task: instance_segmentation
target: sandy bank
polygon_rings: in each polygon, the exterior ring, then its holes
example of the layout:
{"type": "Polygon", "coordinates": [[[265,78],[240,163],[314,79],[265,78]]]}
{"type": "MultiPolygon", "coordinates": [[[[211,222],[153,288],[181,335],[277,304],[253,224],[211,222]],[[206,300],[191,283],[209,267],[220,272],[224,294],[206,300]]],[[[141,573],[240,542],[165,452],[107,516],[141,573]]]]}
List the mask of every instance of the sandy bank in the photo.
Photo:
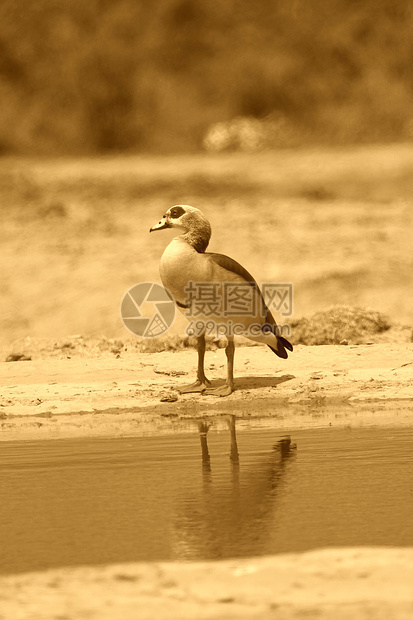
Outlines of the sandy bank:
{"type": "Polygon", "coordinates": [[[128,564],[53,570],[0,578],[1,618],[25,620],[78,620],[82,618],[101,620],[125,620],[220,619],[289,620],[307,618],[346,620],[410,620],[413,616],[413,549],[348,548],[321,550],[300,554],[293,554],[217,562],[188,564],[174,563],[128,564]]]}
{"type": "MultiPolygon", "coordinates": [[[[194,380],[197,354],[192,350],[146,354],[123,353],[121,357],[54,359],[0,363],[1,396],[0,400],[1,438],[6,440],[32,438],[134,434],[140,432],[184,428],[188,420],[206,415],[232,413],[242,418],[275,418],[280,429],[304,428],[308,426],[355,424],[412,424],[413,417],[413,343],[397,343],[350,346],[298,346],[288,360],[279,360],[266,347],[239,347],[236,352],[236,392],[225,398],[197,395],[179,395],[175,388],[194,380]]],[[[223,351],[207,352],[206,371],[213,383],[218,383],[225,375],[225,355],[223,351]]]]}

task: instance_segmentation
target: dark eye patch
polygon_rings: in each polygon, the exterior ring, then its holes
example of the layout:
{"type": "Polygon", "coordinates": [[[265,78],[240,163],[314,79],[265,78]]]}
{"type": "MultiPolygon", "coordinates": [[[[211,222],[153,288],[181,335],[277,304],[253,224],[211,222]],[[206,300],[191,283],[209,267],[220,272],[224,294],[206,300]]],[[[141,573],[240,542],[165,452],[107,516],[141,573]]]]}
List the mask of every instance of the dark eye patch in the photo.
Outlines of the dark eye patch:
{"type": "Polygon", "coordinates": [[[185,210],[180,206],[176,206],[178,207],[174,207],[170,210],[170,214],[171,218],[175,219],[181,217],[185,212],[185,210]]]}

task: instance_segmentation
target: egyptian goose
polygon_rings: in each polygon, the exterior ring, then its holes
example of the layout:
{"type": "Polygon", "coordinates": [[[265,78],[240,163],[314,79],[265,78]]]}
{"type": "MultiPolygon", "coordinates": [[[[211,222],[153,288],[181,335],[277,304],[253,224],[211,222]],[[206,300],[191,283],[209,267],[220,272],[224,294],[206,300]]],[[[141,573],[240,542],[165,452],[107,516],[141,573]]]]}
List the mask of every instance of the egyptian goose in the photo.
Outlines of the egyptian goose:
{"type": "Polygon", "coordinates": [[[206,252],[211,235],[211,227],[207,219],[199,209],[185,205],[177,205],[170,208],[158,223],[151,228],[149,232],[170,228],[180,229],[183,233],[174,238],[164,251],[160,263],[160,274],[163,285],[171,294],[179,308],[191,322],[193,334],[197,336],[198,360],[197,379],[195,383],[178,389],[182,393],[200,392],[224,397],[232,393],[234,386],[233,372],[234,352],[234,335],[242,335],[254,341],[268,345],[275,354],[282,358],[287,358],[287,349],[292,352],[293,348],[290,342],[277,333],[277,325],[270,311],[265,304],[263,296],[255,280],[239,263],[225,255],[206,252]],[[206,378],[204,368],[205,344],[205,336],[214,330],[215,335],[226,335],[227,379],[226,384],[215,388],[210,387],[210,381],[206,378]]]}

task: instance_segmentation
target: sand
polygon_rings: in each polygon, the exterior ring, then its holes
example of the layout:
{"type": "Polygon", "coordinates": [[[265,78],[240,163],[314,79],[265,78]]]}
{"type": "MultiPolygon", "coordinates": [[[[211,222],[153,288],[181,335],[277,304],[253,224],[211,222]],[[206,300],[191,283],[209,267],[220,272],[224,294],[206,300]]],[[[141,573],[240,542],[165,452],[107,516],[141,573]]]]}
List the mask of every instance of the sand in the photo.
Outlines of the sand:
{"type": "MultiPolygon", "coordinates": [[[[0,364],[1,395],[0,400],[1,438],[6,440],[84,436],[117,436],[136,433],[174,430],[185,427],[187,420],[209,415],[232,413],[241,418],[276,418],[279,429],[305,428],[311,426],[361,424],[413,424],[413,343],[387,343],[373,345],[297,347],[288,360],[279,360],[267,347],[239,347],[236,351],[235,374],[236,392],[224,398],[194,394],[180,395],[176,388],[194,380],[196,371],[196,353],[192,350],[174,352],[142,353],[124,352],[119,357],[44,359],[0,364]]],[[[205,372],[215,385],[225,378],[225,353],[221,350],[207,352],[205,372]]]]}

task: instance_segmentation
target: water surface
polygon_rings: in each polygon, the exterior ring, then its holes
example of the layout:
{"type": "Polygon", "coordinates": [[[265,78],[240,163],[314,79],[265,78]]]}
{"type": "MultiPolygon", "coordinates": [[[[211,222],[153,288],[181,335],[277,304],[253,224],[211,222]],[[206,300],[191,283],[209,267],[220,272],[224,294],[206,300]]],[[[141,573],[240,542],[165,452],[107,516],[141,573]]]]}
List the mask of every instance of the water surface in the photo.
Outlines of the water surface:
{"type": "Polygon", "coordinates": [[[294,431],[292,438],[298,448],[289,452],[280,449],[280,433],[272,429],[240,430],[235,434],[234,420],[229,418],[228,430],[201,427],[201,435],[194,424],[194,433],[115,439],[74,439],[28,442],[3,442],[0,446],[0,572],[4,574],[63,566],[149,560],[203,560],[309,550],[317,547],[365,545],[413,546],[413,428],[320,429],[294,431]]]}

